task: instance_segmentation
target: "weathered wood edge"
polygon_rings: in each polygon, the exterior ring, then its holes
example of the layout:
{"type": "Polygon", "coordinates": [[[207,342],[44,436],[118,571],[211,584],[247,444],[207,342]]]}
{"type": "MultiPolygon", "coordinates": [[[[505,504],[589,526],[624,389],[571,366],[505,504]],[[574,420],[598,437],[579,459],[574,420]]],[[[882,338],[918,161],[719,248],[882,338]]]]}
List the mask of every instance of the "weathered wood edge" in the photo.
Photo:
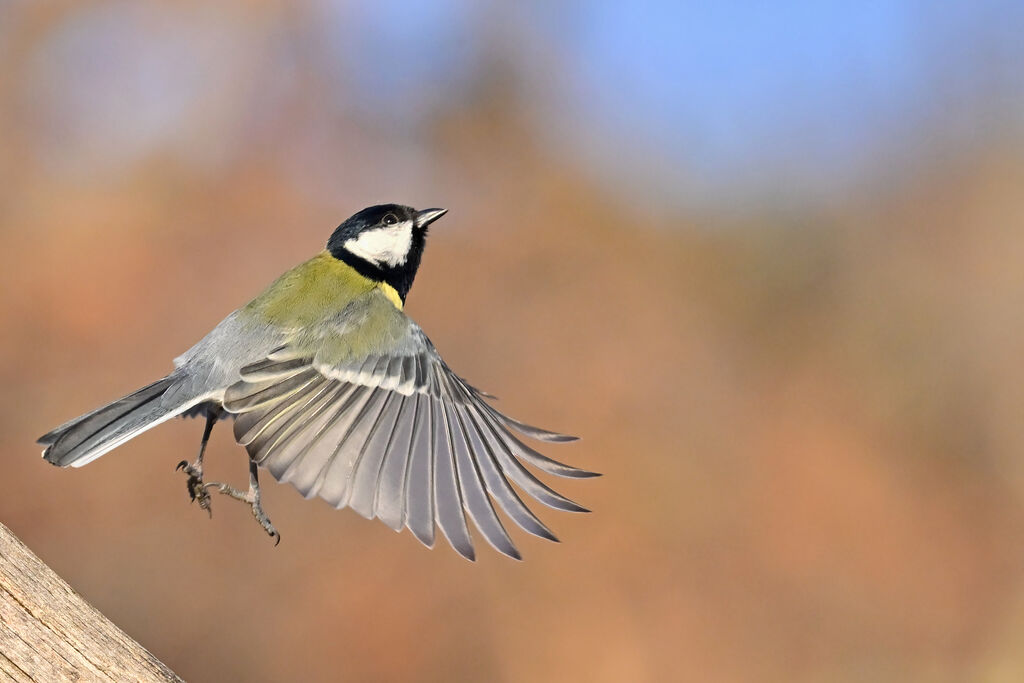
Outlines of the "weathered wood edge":
{"type": "Polygon", "coordinates": [[[177,675],[87,602],[34,554],[4,525],[0,523],[0,679],[35,682],[68,681],[183,681],[177,675]]]}

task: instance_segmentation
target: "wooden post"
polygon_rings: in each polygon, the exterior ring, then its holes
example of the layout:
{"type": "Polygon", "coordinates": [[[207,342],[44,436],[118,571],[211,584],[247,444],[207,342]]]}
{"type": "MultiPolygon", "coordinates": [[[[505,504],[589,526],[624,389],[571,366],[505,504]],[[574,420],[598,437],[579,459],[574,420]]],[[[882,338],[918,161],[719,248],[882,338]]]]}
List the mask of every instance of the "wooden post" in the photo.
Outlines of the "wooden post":
{"type": "Polygon", "coordinates": [[[29,682],[72,681],[182,681],[177,675],[90,605],[14,536],[4,525],[0,523],[0,679],[29,682]]]}

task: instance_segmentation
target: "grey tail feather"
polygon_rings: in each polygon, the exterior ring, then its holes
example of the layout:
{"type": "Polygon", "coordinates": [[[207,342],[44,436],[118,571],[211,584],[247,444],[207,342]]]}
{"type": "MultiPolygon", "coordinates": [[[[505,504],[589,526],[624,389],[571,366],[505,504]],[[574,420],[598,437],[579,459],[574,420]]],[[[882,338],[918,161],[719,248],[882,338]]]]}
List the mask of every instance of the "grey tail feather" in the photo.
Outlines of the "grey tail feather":
{"type": "Polygon", "coordinates": [[[64,424],[39,438],[38,443],[46,446],[43,455],[44,459],[57,466],[80,466],[88,463],[135,436],[187,409],[190,404],[167,405],[161,400],[165,393],[176,384],[178,379],[172,374],[133,393],[64,424]]]}

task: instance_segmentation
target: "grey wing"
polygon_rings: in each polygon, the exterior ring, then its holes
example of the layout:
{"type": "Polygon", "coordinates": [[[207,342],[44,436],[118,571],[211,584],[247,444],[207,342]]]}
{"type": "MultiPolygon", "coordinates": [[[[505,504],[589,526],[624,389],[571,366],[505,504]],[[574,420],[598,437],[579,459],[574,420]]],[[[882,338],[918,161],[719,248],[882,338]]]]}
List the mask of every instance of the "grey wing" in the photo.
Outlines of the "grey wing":
{"type": "Polygon", "coordinates": [[[423,332],[409,320],[407,335],[385,355],[370,355],[357,361],[324,363],[322,358],[285,346],[241,370],[241,380],[226,390],[223,406],[235,416],[234,434],[256,462],[280,481],[292,483],[305,497],[319,496],[338,508],[348,506],[366,518],[378,518],[397,531],[407,526],[426,546],[433,546],[437,526],[461,555],[471,560],[475,557],[466,516],[498,551],[517,559],[521,557],[496,513],[493,501],[521,528],[543,538],[558,540],[527,506],[513,486],[552,508],[578,512],[586,510],[541,482],[523,463],[563,477],[590,477],[596,474],[554,461],[524,444],[513,432],[546,442],[571,442],[574,438],[532,427],[505,416],[484,401],[484,394],[467,384],[447,367],[423,332]]]}

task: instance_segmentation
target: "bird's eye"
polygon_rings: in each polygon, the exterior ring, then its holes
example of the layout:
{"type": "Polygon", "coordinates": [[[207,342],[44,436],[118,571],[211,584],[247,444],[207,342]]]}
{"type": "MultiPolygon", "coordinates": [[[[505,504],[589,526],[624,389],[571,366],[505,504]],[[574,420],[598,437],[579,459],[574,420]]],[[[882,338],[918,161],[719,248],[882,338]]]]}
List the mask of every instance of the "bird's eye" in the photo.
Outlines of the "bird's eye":
{"type": "Polygon", "coordinates": [[[397,218],[394,214],[389,213],[384,216],[382,223],[385,225],[393,225],[399,222],[397,218]]]}

